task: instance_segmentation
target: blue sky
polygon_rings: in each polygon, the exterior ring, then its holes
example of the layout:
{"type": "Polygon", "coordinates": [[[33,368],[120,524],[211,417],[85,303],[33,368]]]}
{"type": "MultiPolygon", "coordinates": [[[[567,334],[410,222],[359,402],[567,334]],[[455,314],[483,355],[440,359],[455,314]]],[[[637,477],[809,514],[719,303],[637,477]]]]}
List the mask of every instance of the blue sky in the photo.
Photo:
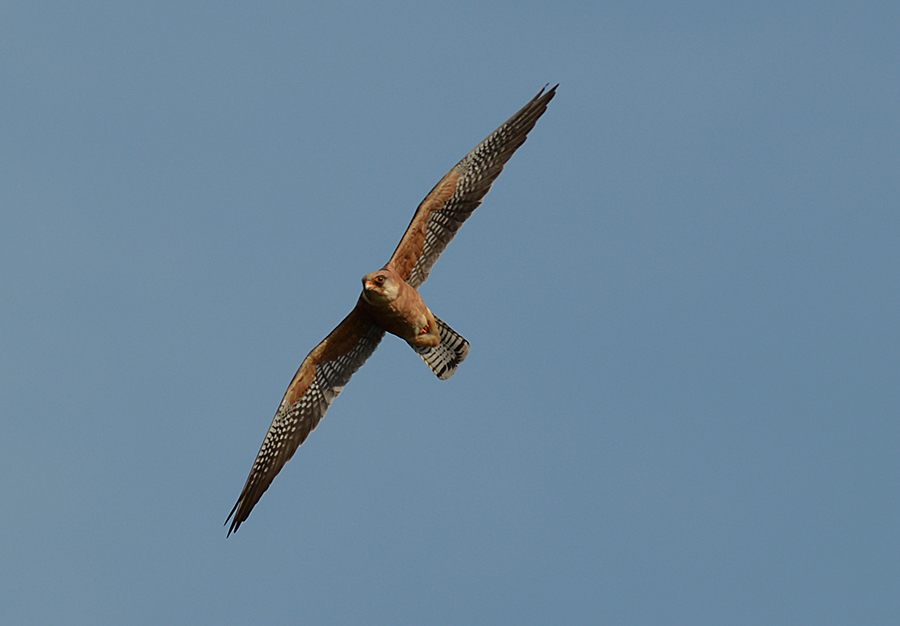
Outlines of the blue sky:
{"type": "Polygon", "coordinates": [[[329,624],[823,624],[894,623],[900,616],[900,391],[900,261],[900,11],[894,3],[380,3],[13,3],[0,8],[0,469],[5,518],[0,548],[0,608],[6,624],[234,624],[270,622],[329,624]],[[471,341],[472,353],[451,381],[439,382],[400,339],[386,337],[234,537],[223,526],[286,386],[303,357],[355,304],[362,275],[384,265],[421,198],[453,164],[546,84],[560,82],[557,98],[420,290],[431,309],[471,341]]]}

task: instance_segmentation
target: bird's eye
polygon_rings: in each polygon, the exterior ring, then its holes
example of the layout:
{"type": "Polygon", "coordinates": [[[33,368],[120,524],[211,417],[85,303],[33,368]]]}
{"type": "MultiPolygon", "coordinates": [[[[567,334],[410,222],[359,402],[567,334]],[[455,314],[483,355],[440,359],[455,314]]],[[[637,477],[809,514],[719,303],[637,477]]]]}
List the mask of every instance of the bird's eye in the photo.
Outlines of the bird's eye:
{"type": "Polygon", "coordinates": [[[379,276],[375,278],[375,283],[380,286],[385,282],[385,277],[383,276],[379,276]]]}

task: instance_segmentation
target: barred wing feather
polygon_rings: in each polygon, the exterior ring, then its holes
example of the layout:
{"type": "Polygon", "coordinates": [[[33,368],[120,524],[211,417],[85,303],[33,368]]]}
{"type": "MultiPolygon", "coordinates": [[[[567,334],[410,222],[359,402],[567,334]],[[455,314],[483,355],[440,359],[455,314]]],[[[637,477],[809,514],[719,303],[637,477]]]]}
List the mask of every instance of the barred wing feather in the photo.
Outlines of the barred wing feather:
{"type": "Polygon", "coordinates": [[[426,281],[435,262],[459,229],[481,203],[506,163],[525,140],[555,94],[557,85],[546,91],[542,89],[533,99],[470,152],[433,188],[418,207],[407,230],[386,266],[396,270],[412,287],[417,288],[426,281]]]}
{"type": "Polygon", "coordinates": [[[384,330],[372,322],[367,313],[357,306],[304,360],[288,388],[262,444],[240,496],[226,521],[231,520],[229,535],[243,523],[276,476],[319,422],[334,399],[339,395],[350,378],[372,354],[385,334],[384,330]]]}

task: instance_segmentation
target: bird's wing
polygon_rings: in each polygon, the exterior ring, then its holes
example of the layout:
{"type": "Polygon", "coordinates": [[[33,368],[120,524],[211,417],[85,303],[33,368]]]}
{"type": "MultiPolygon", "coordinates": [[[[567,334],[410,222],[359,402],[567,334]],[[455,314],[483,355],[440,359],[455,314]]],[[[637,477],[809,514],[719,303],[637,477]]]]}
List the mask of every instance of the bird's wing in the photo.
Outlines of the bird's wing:
{"type": "Polygon", "coordinates": [[[386,332],[373,322],[370,316],[358,305],[304,360],[288,388],[262,444],[240,496],[226,521],[231,520],[229,535],[236,530],[245,520],[277,474],[323,417],[332,401],[340,394],[344,386],[374,351],[386,332]]]}
{"type": "Polygon", "coordinates": [[[480,204],[512,154],[521,146],[555,94],[558,85],[546,91],[542,89],[533,99],[470,152],[432,189],[418,207],[407,230],[387,265],[399,274],[414,288],[418,288],[428,277],[433,265],[461,226],[480,204]]]}

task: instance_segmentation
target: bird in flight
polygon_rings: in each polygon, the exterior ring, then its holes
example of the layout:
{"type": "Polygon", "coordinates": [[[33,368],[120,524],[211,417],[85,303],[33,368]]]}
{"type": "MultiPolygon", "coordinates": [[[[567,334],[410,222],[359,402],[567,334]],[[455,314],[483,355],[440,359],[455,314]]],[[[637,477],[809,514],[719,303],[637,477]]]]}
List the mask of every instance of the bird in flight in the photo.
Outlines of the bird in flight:
{"type": "Polygon", "coordinates": [[[470,351],[468,342],[428,309],[417,290],[427,279],[435,262],[461,226],[481,203],[506,163],[525,140],[555,94],[557,86],[543,89],[528,103],[477,146],[443,177],[420,204],[394,253],[383,268],[362,278],[363,290],[354,309],[303,361],[287,389],[266,435],[241,493],[225,523],[231,522],[228,535],[240,528],[275,477],[323,417],[331,403],[376,348],[387,331],[408,342],[441,381],[450,378],[470,351]]]}

